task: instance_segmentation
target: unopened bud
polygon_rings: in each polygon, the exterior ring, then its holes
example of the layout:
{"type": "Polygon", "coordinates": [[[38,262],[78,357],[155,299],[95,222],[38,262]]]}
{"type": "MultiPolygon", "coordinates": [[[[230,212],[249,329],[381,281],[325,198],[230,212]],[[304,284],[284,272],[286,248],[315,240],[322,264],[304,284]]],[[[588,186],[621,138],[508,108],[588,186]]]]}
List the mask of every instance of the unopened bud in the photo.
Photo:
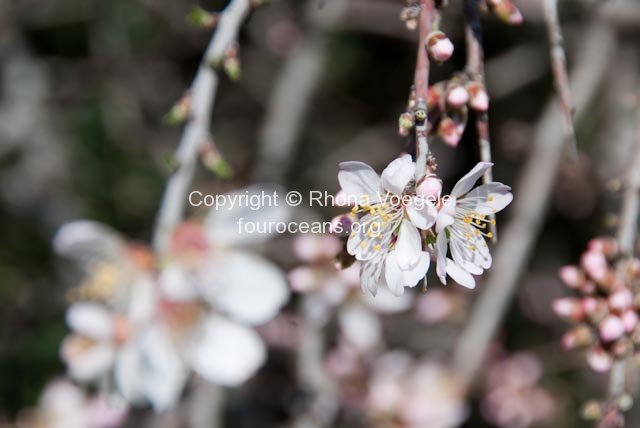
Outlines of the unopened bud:
{"type": "Polygon", "coordinates": [[[225,179],[230,178],[233,174],[233,170],[231,166],[220,154],[214,145],[210,141],[209,143],[204,144],[201,153],[201,158],[204,165],[207,168],[218,177],[225,179]]]}
{"type": "Polygon", "coordinates": [[[634,401],[632,396],[628,393],[624,393],[619,397],[618,402],[618,407],[621,411],[626,412],[628,412],[633,406],[634,401]]]}
{"type": "Polygon", "coordinates": [[[633,300],[633,296],[630,290],[625,288],[615,291],[609,296],[608,301],[609,305],[612,310],[619,311],[623,311],[632,306],[633,300]]]}
{"type": "Polygon", "coordinates": [[[589,275],[592,278],[597,281],[602,280],[608,271],[608,267],[606,259],[603,253],[598,251],[590,250],[582,254],[581,261],[581,265],[589,275]]]}
{"type": "Polygon", "coordinates": [[[460,141],[462,134],[460,131],[458,126],[454,120],[448,117],[444,117],[441,121],[438,128],[438,134],[444,143],[452,147],[457,147],[460,141]]]}
{"type": "Polygon", "coordinates": [[[287,273],[287,278],[292,290],[303,293],[311,290],[317,286],[317,278],[313,270],[305,266],[295,268],[287,273]]]}
{"type": "Polygon", "coordinates": [[[170,110],[164,117],[165,124],[174,125],[178,125],[184,122],[188,119],[190,113],[191,103],[191,95],[192,94],[188,93],[181,98],[170,110]]]}
{"type": "Polygon", "coordinates": [[[561,268],[559,272],[559,276],[564,284],[571,288],[577,288],[585,281],[584,275],[580,269],[576,266],[570,265],[561,268]]]}
{"type": "Polygon", "coordinates": [[[610,257],[616,256],[619,250],[618,244],[616,240],[610,237],[598,237],[590,240],[587,246],[588,250],[591,250],[603,253],[605,256],[610,257]]]}
{"type": "Polygon", "coordinates": [[[353,222],[353,218],[346,214],[342,214],[333,218],[330,225],[330,232],[340,237],[347,237],[350,233],[352,228],[353,222]]]}
{"type": "Polygon", "coordinates": [[[625,334],[625,326],[621,318],[613,315],[609,315],[602,320],[599,326],[599,330],[601,339],[606,342],[610,342],[618,339],[625,334]]]}
{"type": "Polygon", "coordinates": [[[613,363],[613,359],[611,355],[603,349],[599,347],[591,349],[587,354],[587,361],[589,365],[594,371],[599,372],[607,372],[611,368],[613,363]]]}
{"type": "Polygon", "coordinates": [[[621,317],[627,333],[632,333],[636,328],[638,324],[639,319],[638,315],[634,309],[628,309],[623,313],[621,317]]]}
{"type": "Polygon", "coordinates": [[[241,68],[239,58],[236,56],[227,56],[223,61],[223,67],[225,71],[231,80],[236,81],[240,79],[241,75],[241,68]]]}
{"type": "Polygon", "coordinates": [[[570,350],[587,346],[593,343],[593,336],[588,326],[582,324],[575,327],[569,331],[563,336],[561,341],[563,346],[566,350],[570,350]]]}
{"type": "Polygon", "coordinates": [[[403,137],[408,136],[415,123],[413,114],[409,112],[405,112],[400,115],[399,120],[399,135],[403,137]]]}
{"type": "Polygon", "coordinates": [[[465,88],[460,85],[456,85],[449,90],[447,94],[447,105],[452,108],[458,109],[464,106],[468,103],[469,99],[469,94],[465,88]]]}
{"type": "Polygon", "coordinates": [[[594,400],[588,400],[583,406],[581,412],[582,417],[587,420],[593,421],[601,419],[602,415],[602,406],[598,401],[594,400]]]}
{"type": "Polygon", "coordinates": [[[427,37],[427,42],[426,40],[428,54],[433,61],[437,63],[441,63],[447,60],[451,57],[454,50],[454,45],[442,31],[432,31],[427,37]]]}
{"type": "Polygon", "coordinates": [[[444,82],[440,82],[430,86],[428,90],[427,100],[427,104],[428,110],[433,110],[439,106],[443,96],[445,87],[444,82]]]}
{"type": "Polygon", "coordinates": [[[520,25],[523,21],[523,17],[521,13],[511,0],[489,0],[488,3],[491,10],[496,16],[504,22],[511,25],[520,25]]]}
{"type": "Polygon", "coordinates": [[[562,318],[567,319],[573,321],[580,321],[583,317],[584,314],[581,302],[574,298],[561,298],[555,300],[552,304],[552,308],[556,315],[562,318]]]}
{"type": "Polygon", "coordinates": [[[470,107],[477,111],[482,112],[488,111],[489,107],[489,97],[484,85],[478,82],[471,82],[466,85],[466,89],[469,94],[470,99],[469,102],[470,107]]]}
{"type": "Polygon", "coordinates": [[[416,193],[424,198],[427,198],[434,201],[438,199],[442,191],[442,181],[437,176],[432,175],[426,177],[418,186],[416,189],[416,193]]]}
{"type": "Polygon", "coordinates": [[[213,29],[217,25],[218,21],[218,14],[209,12],[198,6],[194,5],[191,9],[187,16],[187,21],[196,26],[207,29],[213,29]]]}

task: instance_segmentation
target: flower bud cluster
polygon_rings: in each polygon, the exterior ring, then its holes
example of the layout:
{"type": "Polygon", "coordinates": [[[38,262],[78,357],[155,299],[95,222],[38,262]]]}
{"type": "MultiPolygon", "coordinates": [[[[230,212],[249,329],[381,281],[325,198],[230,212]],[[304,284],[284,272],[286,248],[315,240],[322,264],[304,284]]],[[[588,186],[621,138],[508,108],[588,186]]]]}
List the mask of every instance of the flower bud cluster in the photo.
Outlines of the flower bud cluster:
{"type": "MultiPolygon", "coordinates": [[[[489,107],[489,97],[483,84],[470,78],[463,73],[450,80],[439,82],[429,88],[427,102],[427,117],[428,123],[427,128],[432,134],[437,135],[442,142],[452,147],[457,147],[467,124],[469,108],[479,114],[487,112],[489,107]]],[[[413,113],[415,105],[415,96],[411,94],[407,111],[400,116],[399,125],[399,132],[401,136],[408,136],[413,127],[420,125],[420,118],[413,113]]]]}
{"type": "Polygon", "coordinates": [[[562,343],[565,349],[588,348],[587,361],[592,369],[599,372],[607,372],[615,360],[640,354],[640,258],[621,258],[617,243],[614,239],[601,237],[590,241],[586,251],[582,254],[579,266],[564,266],[559,273],[560,278],[564,284],[575,292],[576,296],[560,298],[553,302],[552,307],[557,315],[574,323],[574,327],[563,336],[562,343]]]}

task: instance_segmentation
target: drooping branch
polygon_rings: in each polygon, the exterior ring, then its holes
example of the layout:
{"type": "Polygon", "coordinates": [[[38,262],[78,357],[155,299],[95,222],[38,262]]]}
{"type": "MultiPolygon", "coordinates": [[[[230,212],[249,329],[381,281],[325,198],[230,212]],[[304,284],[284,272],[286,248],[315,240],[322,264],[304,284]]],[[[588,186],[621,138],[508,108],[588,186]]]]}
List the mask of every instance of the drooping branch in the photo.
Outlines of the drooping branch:
{"type": "Polygon", "coordinates": [[[190,117],[185,127],[175,155],[178,166],[169,179],[167,183],[159,212],[153,237],[153,247],[160,256],[166,253],[171,234],[184,215],[187,200],[187,196],[197,166],[200,150],[210,137],[210,118],[218,85],[218,77],[212,66],[221,61],[227,51],[237,39],[240,26],[251,9],[251,0],[232,0],[220,14],[218,24],[200,64],[198,71],[189,90],[190,102],[190,117]]]}
{"type": "MultiPolygon", "coordinates": [[[[537,129],[531,153],[515,192],[516,197],[512,211],[512,219],[505,227],[483,292],[474,306],[472,313],[454,351],[453,361],[454,367],[464,386],[468,388],[473,381],[512,298],[520,275],[525,267],[534,244],[542,226],[542,221],[548,205],[564,149],[564,134],[558,120],[560,107],[555,103],[548,103],[537,129]]],[[[595,20],[588,28],[578,49],[578,59],[576,69],[570,80],[571,92],[576,95],[577,118],[584,117],[589,103],[596,93],[611,63],[613,49],[615,45],[615,37],[605,23],[595,20]]]]}
{"type": "Polygon", "coordinates": [[[414,114],[416,119],[416,167],[415,178],[417,183],[426,175],[427,163],[427,158],[429,153],[428,138],[427,101],[428,97],[430,64],[426,46],[428,35],[431,33],[435,10],[434,4],[433,0],[420,0],[420,4],[421,8],[419,20],[419,38],[417,58],[414,80],[415,98],[414,114]]]}
{"type": "MultiPolygon", "coordinates": [[[[478,12],[478,5],[476,0],[466,0],[465,5],[465,13],[467,21],[465,29],[466,38],[467,56],[466,72],[470,75],[471,79],[486,87],[484,71],[484,53],[482,45],[481,30],[478,12]]],[[[482,112],[478,111],[475,113],[476,121],[476,129],[480,159],[483,162],[492,162],[492,156],[489,129],[489,123],[488,112],[482,112]]],[[[491,239],[494,244],[497,242],[497,230],[495,222],[489,222],[491,235],[491,239]]],[[[483,176],[483,183],[485,184],[493,182],[493,176],[492,169],[487,169],[483,176]]],[[[489,219],[493,220],[496,217],[492,214],[489,219]]]]}
{"type": "Polygon", "coordinates": [[[563,37],[558,14],[558,0],[544,0],[544,12],[550,46],[550,55],[554,84],[556,90],[558,94],[564,120],[565,136],[567,146],[572,159],[577,160],[577,144],[573,120],[571,94],[569,87],[565,50],[563,44],[563,37]]]}

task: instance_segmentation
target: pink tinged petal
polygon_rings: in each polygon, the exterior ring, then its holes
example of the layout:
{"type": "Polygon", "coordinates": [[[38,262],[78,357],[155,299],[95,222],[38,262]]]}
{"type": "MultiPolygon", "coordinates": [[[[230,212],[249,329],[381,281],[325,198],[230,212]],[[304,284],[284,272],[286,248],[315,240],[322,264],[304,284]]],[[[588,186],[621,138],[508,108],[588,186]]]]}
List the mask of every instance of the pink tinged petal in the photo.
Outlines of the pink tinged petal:
{"type": "Polygon", "coordinates": [[[356,303],[348,305],[340,310],[338,314],[338,321],[342,332],[349,342],[354,345],[360,350],[365,351],[373,349],[379,344],[382,337],[382,326],[378,317],[372,312],[361,304],[356,303]]]}
{"type": "Polygon", "coordinates": [[[107,340],[111,338],[113,334],[113,316],[109,311],[100,305],[89,303],[76,303],[69,307],[66,313],[66,322],[72,330],[95,340],[107,340]]]}
{"type": "Polygon", "coordinates": [[[199,295],[195,282],[197,280],[177,263],[170,263],[162,269],[158,279],[158,286],[162,295],[170,300],[177,302],[185,302],[197,299],[199,295]]]}
{"type": "Polygon", "coordinates": [[[301,266],[293,269],[287,273],[287,277],[291,286],[291,289],[297,292],[304,293],[308,292],[314,289],[318,286],[318,279],[313,269],[305,266],[301,266]]]}
{"type": "Polygon", "coordinates": [[[264,363],[266,359],[266,350],[260,338],[254,330],[232,322],[220,317],[211,316],[202,323],[201,330],[198,335],[187,347],[185,355],[194,371],[207,380],[215,384],[226,386],[236,386],[241,384],[251,377],[264,363]]]}
{"type": "Polygon", "coordinates": [[[446,265],[448,245],[448,239],[445,232],[441,232],[443,233],[438,233],[436,240],[437,262],[436,272],[442,284],[446,285],[446,265]]]}
{"type": "Polygon", "coordinates": [[[498,182],[494,182],[492,183],[484,184],[475,188],[465,196],[465,199],[472,198],[478,198],[479,201],[474,209],[481,215],[489,215],[501,211],[512,202],[513,198],[510,187],[498,182]]]}
{"type": "Polygon", "coordinates": [[[362,162],[351,161],[339,163],[340,170],[338,174],[338,180],[345,195],[351,204],[356,203],[361,204],[365,204],[365,198],[368,198],[370,202],[377,202],[381,198],[383,193],[380,178],[374,170],[368,165],[362,162]]]}
{"type": "Polygon", "coordinates": [[[214,307],[241,322],[252,324],[262,324],[272,319],[289,299],[289,289],[283,272],[272,263],[261,257],[247,252],[234,251],[214,258],[203,273],[203,295],[214,307]]]}
{"type": "Polygon", "coordinates": [[[418,195],[433,201],[437,201],[442,191],[442,180],[441,180],[435,176],[429,176],[424,179],[416,189],[417,196],[418,195]]]}
{"type": "Polygon", "coordinates": [[[427,199],[416,197],[412,197],[406,208],[407,213],[412,223],[418,228],[424,230],[428,229],[435,224],[438,214],[437,210],[433,204],[427,199]]]}
{"type": "Polygon", "coordinates": [[[290,206],[277,199],[274,195],[280,198],[285,194],[284,190],[276,185],[254,185],[223,195],[219,195],[220,205],[211,207],[205,221],[206,231],[208,240],[218,246],[243,246],[261,244],[272,238],[277,231],[275,227],[269,228],[264,227],[253,233],[246,232],[238,225],[241,220],[246,224],[275,224],[289,221],[292,211],[290,206]]]}
{"type": "Polygon", "coordinates": [[[60,352],[61,358],[67,365],[68,370],[71,377],[79,381],[91,381],[96,379],[112,368],[115,356],[115,350],[111,343],[103,342],[88,343],[86,338],[78,335],[72,335],[65,338],[62,343],[60,352]]]}
{"type": "Polygon", "coordinates": [[[458,265],[451,259],[447,259],[446,264],[446,271],[449,276],[457,283],[465,287],[470,289],[474,289],[476,284],[474,277],[458,265]]]}
{"type": "Polygon", "coordinates": [[[78,220],[66,224],[61,227],[56,234],[53,241],[54,250],[60,255],[76,259],[86,260],[97,257],[101,259],[110,258],[120,258],[124,254],[125,243],[119,234],[107,226],[97,222],[85,220],[78,220]]]}
{"type": "Polygon", "coordinates": [[[400,269],[406,270],[415,265],[419,260],[422,248],[421,236],[415,226],[408,220],[404,219],[401,224],[395,248],[397,263],[400,269]]]}
{"type": "Polygon", "coordinates": [[[388,289],[396,296],[401,296],[404,292],[403,279],[402,272],[398,264],[398,258],[397,251],[391,251],[387,256],[385,262],[385,280],[387,284],[388,289]]]}
{"type": "Polygon", "coordinates": [[[624,335],[625,331],[625,326],[622,320],[618,316],[610,315],[600,322],[599,329],[601,338],[606,342],[610,342],[618,339],[624,335]]]}
{"type": "Polygon", "coordinates": [[[416,166],[412,160],[410,155],[406,154],[391,162],[382,173],[381,180],[383,188],[396,195],[402,195],[409,182],[410,182],[414,175],[416,166]]]}
{"type": "Polygon", "coordinates": [[[424,279],[428,271],[430,264],[430,257],[428,253],[423,251],[420,255],[418,263],[410,269],[402,271],[402,282],[405,287],[414,287],[423,279],[424,279]]]}
{"type": "Polygon", "coordinates": [[[459,180],[451,192],[452,197],[459,197],[469,192],[477,181],[487,170],[493,166],[493,163],[489,162],[479,162],[473,169],[459,180]]]}
{"type": "Polygon", "coordinates": [[[584,281],[584,276],[578,267],[573,265],[569,265],[561,268],[559,272],[559,276],[564,284],[571,288],[578,288],[584,281]]]}

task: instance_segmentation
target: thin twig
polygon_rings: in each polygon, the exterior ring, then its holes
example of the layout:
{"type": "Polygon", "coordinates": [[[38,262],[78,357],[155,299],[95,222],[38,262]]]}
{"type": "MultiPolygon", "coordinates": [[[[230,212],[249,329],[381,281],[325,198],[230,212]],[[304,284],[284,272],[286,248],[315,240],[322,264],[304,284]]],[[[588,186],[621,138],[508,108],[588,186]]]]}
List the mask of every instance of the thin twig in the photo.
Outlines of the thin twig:
{"type": "Polygon", "coordinates": [[[417,184],[426,174],[427,164],[427,160],[429,152],[428,141],[428,134],[427,105],[429,82],[429,74],[430,64],[426,47],[427,38],[432,29],[434,14],[434,5],[433,0],[420,0],[421,9],[420,16],[418,49],[414,80],[414,84],[416,96],[415,112],[422,112],[425,117],[419,121],[423,123],[416,126],[416,163],[415,180],[417,184]]]}
{"type": "MultiPolygon", "coordinates": [[[[468,2],[466,11],[468,21],[465,28],[467,49],[467,61],[466,70],[472,79],[486,86],[484,74],[484,53],[480,36],[481,28],[474,29],[470,20],[476,20],[479,27],[477,12],[477,5],[468,5],[473,2],[468,2]]],[[[489,123],[488,112],[476,112],[476,128],[480,159],[483,162],[492,162],[492,157],[489,130],[489,123]]],[[[490,221],[491,240],[495,245],[497,242],[497,229],[495,221],[490,221]]],[[[483,184],[491,183],[493,180],[492,168],[488,168],[483,176],[483,184]]],[[[489,220],[494,220],[496,215],[491,215],[489,220]]]]}
{"type": "Polygon", "coordinates": [[[568,76],[566,64],[566,56],[563,44],[563,37],[558,14],[558,0],[544,0],[544,12],[550,46],[550,57],[555,88],[558,94],[564,120],[565,136],[567,146],[570,156],[573,161],[577,161],[577,143],[573,121],[573,117],[571,95],[569,88],[568,76]]]}
{"type": "MultiPolygon", "coordinates": [[[[489,346],[514,294],[519,277],[527,263],[532,249],[541,228],[563,152],[564,135],[558,122],[559,106],[553,102],[546,107],[537,130],[531,153],[515,192],[516,197],[512,212],[512,219],[505,227],[486,283],[454,351],[453,362],[456,373],[460,376],[462,384],[467,388],[471,385],[482,364],[489,346]]],[[[588,27],[578,49],[578,63],[570,81],[571,91],[575,94],[578,118],[584,117],[588,105],[598,90],[611,62],[616,39],[606,24],[596,20],[588,27]]]]}
{"type": "Polygon", "coordinates": [[[190,112],[191,116],[185,127],[175,155],[178,165],[177,169],[168,180],[159,212],[153,237],[153,246],[159,256],[166,254],[171,233],[184,215],[188,192],[191,185],[197,164],[199,151],[210,135],[210,118],[218,85],[218,77],[212,65],[220,62],[227,50],[237,38],[240,26],[249,12],[251,5],[249,0],[232,0],[221,13],[217,28],[204,55],[196,75],[190,88],[191,102],[190,112]]]}

